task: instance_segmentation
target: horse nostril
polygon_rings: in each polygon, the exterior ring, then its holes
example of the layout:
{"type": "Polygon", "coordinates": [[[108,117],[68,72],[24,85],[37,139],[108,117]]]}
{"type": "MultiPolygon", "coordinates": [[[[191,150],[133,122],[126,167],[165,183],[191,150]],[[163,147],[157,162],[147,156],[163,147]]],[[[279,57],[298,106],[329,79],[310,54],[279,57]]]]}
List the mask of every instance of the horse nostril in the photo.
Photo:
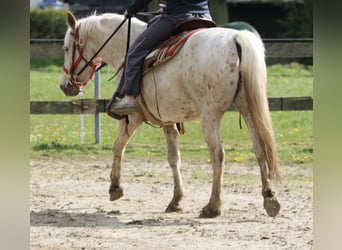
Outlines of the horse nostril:
{"type": "Polygon", "coordinates": [[[66,94],[66,89],[67,89],[65,85],[60,85],[60,89],[66,94]]]}

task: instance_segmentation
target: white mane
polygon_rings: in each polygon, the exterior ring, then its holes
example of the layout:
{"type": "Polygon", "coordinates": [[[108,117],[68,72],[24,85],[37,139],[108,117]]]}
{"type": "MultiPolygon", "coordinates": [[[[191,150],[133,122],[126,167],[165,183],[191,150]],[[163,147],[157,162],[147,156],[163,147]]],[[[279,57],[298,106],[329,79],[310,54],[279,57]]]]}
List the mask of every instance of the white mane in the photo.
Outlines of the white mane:
{"type": "MultiPolygon", "coordinates": [[[[83,27],[80,31],[85,37],[89,34],[92,33],[96,32],[101,31],[105,33],[112,33],[116,28],[123,20],[124,16],[119,14],[113,13],[103,13],[105,14],[98,15],[94,14],[87,17],[82,18],[77,21],[77,26],[80,25],[83,27]]],[[[139,33],[148,25],[144,22],[136,18],[132,18],[132,33],[136,33],[137,32],[135,27],[138,27],[139,33]]]]}

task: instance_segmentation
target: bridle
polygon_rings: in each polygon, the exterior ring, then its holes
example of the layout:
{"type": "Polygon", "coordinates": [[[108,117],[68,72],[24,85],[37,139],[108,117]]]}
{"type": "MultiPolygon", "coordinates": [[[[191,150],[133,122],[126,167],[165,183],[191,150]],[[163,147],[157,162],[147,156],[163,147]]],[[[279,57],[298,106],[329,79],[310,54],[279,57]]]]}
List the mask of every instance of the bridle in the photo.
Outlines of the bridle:
{"type": "Polygon", "coordinates": [[[68,83],[69,85],[73,85],[74,84],[78,87],[80,88],[85,86],[93,77],[96,70],[100,65],[102,60],[98,59],[94,60],[94,58],[93,57],[90,61],[86,59],[83,54],[84,50],[84,39],[80,37],[79,32],[80,26],[82,25],[79,25],[75,30],[74,32],[71,32],[71,35],[74,36],[74,39],[72,47],[72,63],[70,69],[67,69],[64,64],[63,66],[63,70],[66,74],[70,76],[68,83]],[[78,81],[78,76],[84,71],[86,67],[91,67],[91,72],[87,80],[83,81],[78,81]],[[75,71],[78,66],[81,62],[82,60],[86,63],[82,69],[76,74],[75,75],[75,71]],[[78,52],[78,56],[76,59],[76,51],[78,52]]]}
{"type": "MultiPolygon", "coordinates": [[[[72,64],[69,70],[63,64],[63,70],[66,74],[70,76],[68,83],[70,85],[75,85],[81,89],[91,80],[95,73],[97,69],[101,68],[102,59],[96,57],[104,47],[117,32],[122,26],[127,19],[124,19],[107,39],[101,47],[97,51],[89,61],[83,55],[84,39],[79,37],[79,31],[81,24],[79,24],[75,31],[70,33],[75,38],[73,43],[72,50],[72,64]],[[91,67],[91,73],[87,80],[83,81],[78,81],[77,78],[87,67],[91,67]],[[78,73],[74,75],[75,70],[82,60],[86,62],[86,63],[78,73]],[[79,56],[75,59],[77,49],[79,56]]],[[[128,50],[130,33],[131,22],[131,18],[129,16],[128,20],[129,22],[128,29],[126,55],[128,50]]]]}

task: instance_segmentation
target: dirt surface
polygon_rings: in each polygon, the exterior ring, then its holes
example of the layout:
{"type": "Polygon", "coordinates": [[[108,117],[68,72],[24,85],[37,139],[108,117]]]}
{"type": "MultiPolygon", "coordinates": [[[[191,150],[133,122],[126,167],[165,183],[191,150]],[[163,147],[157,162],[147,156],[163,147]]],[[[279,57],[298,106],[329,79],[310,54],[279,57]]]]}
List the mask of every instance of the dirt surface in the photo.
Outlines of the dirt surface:
{"type": "Polygon", "coordinates": [[[279,200],[282,206],[279,215],[274,218],[268,217],[264,211],[259,170],[257,166],[232,165],[227,163],[224,175],[222,216],[212,219],[198,218],[201,208],[207,204],[211,189],[211,167],[204,163],[183,162],[182,167],[183,179],[186,193],[182,203],[183,213],[164,213],[171,198],[173,189],[171,171],[166,162],[125,160],[122,169],[124,196],[115,202],[110,202],[108,193],[111,158],[99,159],[91,157],[80,160],[60,159],[43,157],[30,160],[30,226],[31,249],[206,249],[313,249],[313,181],[312,166],[283,166],[282,170],[284,178],[282,183],[277,185],[279,193],[279,200]]]}

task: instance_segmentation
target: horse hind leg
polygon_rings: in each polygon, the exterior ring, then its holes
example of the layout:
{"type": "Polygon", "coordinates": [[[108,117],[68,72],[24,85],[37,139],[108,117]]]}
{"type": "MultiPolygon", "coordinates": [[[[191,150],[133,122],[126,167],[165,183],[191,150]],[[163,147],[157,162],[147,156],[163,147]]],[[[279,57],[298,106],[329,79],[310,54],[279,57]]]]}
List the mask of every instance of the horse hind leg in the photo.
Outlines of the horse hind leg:
{"type": "Polygon", "coordinates": [[[263,204],[265,209],[267,213],[270,217],[275,217],[279,212],[280,208],[280,204],[277,198],[277,197],[273,182],[270,178],[268,174],[269,172],[265,158],[266,156],[261,144],[256,135],[254,131],[254,128],[249,119],[247,116],[246,120],[252,134],[253,140],[253,149],[260,167],[262,186],[262,195],[264,199],[264,203],[263,204]]]}
{"type": "Polygon", "coordinates": [[[210,153],[210,157],[213,171],[213,175],[212,190],[209,202],[202,210],[199,217],[208,218],[212,218],[221,215],[221,187],[224,164],[225,153],[220,141],[220,118],[205,117],[202,121],[202,125],[203,135],[206,142],[209,148],[210,153]]]}
{"type": "MultiPolygon", "coordinates": [[[[275,217],[279,212],[280,208],[280,204],[278,200],[273,182],[273,177],[270,173],[270,169],[266,160],[266,152],[263,146],[265,143],[262,138],[259,138],[256,132],[256,129],[242,94],[241,95],[241,91],[238,96],[235,100],[234,103],[236,107],[242,115],[246,123],[252,138],[253,144],[253,149],[260,168],[261,177],[262,185],[262,195],[264,199],[264,203],[263,204],[265,209],[267,213],[270,217],[275,217]]],[[[276,159],[273,160],[276,161],[276,159]]]]}
{"type": "Polygon", "coordinates": [[[176,125],[169,125],[163,127],[164,134],[166,139],[168,151],[168,161],[172,170],[174,182],[173,198],[166,209],[166,212],[182,212],[182,209],[180,205],[180,202],[184,194],[183,189],[182,179],[180,171],[180,165],[181,161],[180,158],[180,154],[178,146],[178,133],[176,125]]]}
{"type": "Polygon", "coordinates": [[[111,182],[109,190],[110,200],[111,201],[117,200],[123,196],[123,189],[121,186],[121,169],[122,159],[124,154],[125,148],[129,140],[134,133],[137,127],[141,125],[142,121],[138,118],[133,122],[126,123],[125,119],[121,120],[119,124],[119,131],[113,147],[113,155],[114,153],[111,172],[110,177],[111,182]]]}
{"type": "Polygon", "coordinates": [[[280,208],[280,204],[277,197],[273,182],[269,176],[269,172],[265,158],[266,156],[261,143],[258,139],[254,130],[253,125],[248,116],[245,119],[248,126],[251,132],[253,140],[253,149],[257,159],[260,168],[262,185],[262,195],[264,199],[264,203],[263,204],[265,209],[267,213],[270,217],[275,217],[279,212],[280,208]]]}

